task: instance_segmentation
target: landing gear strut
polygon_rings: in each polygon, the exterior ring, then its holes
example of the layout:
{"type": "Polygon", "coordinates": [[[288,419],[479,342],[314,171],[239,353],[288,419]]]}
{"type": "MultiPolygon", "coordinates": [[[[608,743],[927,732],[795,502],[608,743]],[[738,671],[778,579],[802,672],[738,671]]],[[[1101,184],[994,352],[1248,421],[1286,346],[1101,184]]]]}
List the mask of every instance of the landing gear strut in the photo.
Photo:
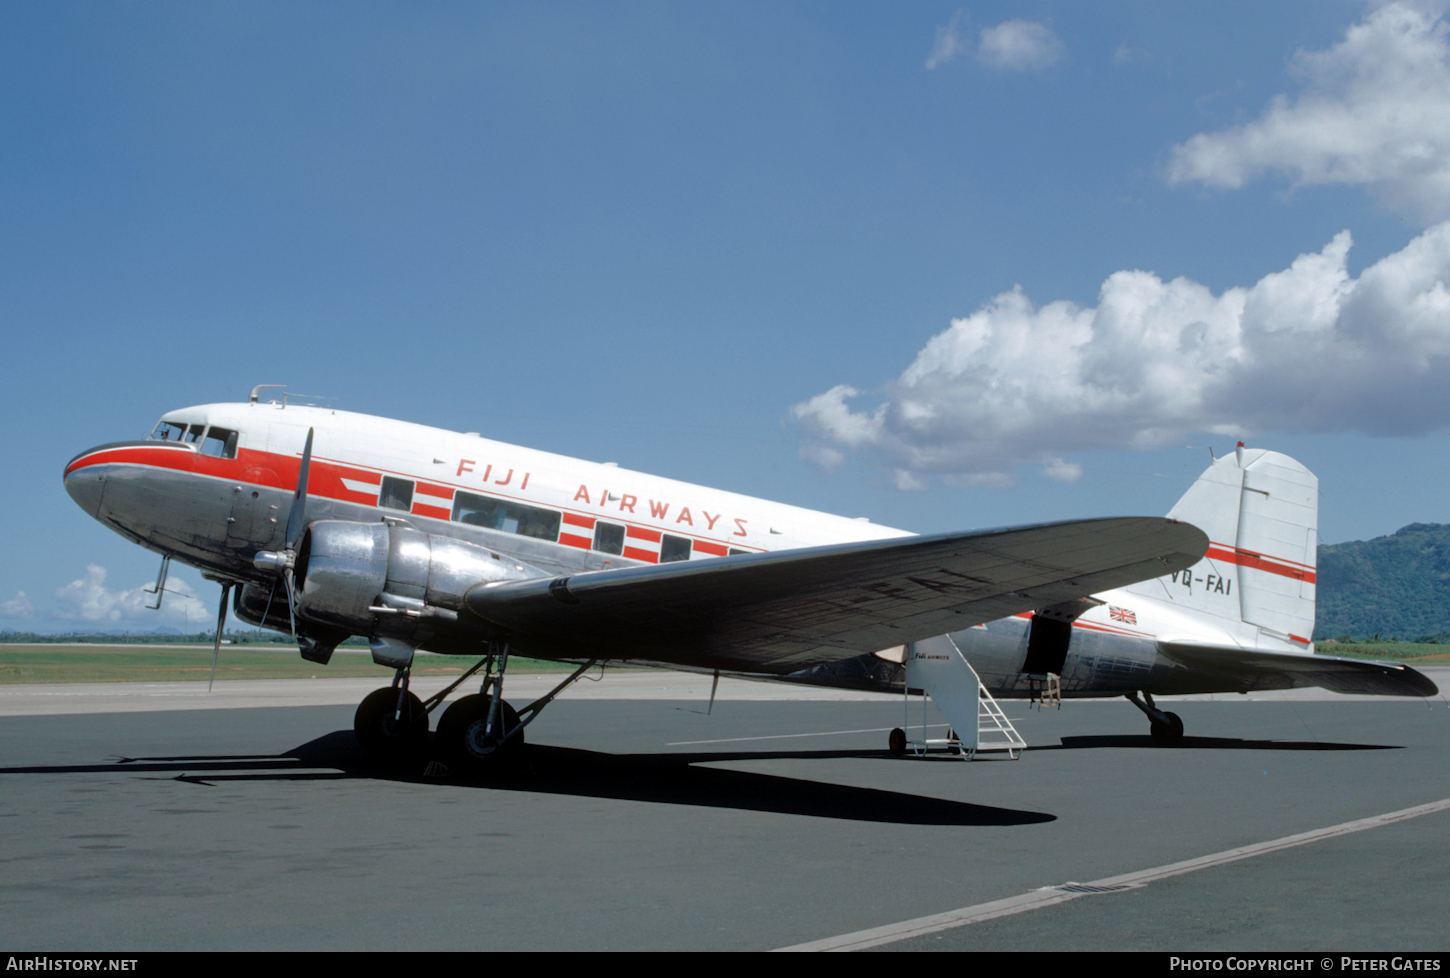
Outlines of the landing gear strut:
{"type": "Polygon", "coordinates": [[[408,690],[409,668],[398,669],[392,687],[379,689],[365,697],[355,713],[354,728],[358,742],[368,753],[385,762],[397,762],[415,754],[426,744],[429,726],[428,712],[417,696],[408,690]]]}
{"type": "Polygon", "coordinates": [[[494,673],[495,656],[491,650],[485,661],[484,676],[479,694],[466,696],[452,704],[445,712],[439,723],[437,737],[439,751],[450,765],[459,769],[474,772],[518,756],[524,745],[523,725],[517,712],[500,697],[509,654],[508,646],[504,643],[498,656],[498,672],[494,673]]]}
{"type": "MultiPolygon", "coordinates": [[[[579,679],[597,660],[587,661],[547,694],[518,711],[501,697],[510,648],[505,642],[495,654],[493,647],[483,661],[460,680],[483,666],[484,672],[480,693],[464,697],[450,706],[439,721],[435,741],[436,746],[446,762],[458,770],[476,773],[519,758],[524,744],[524,730],[560,692],[579,679]]],[[[459,683],[433,698],[439,701],[459,683]]]]}
{"type": "Polygon", "coordinates": [[[1135,693],[1125,694],[1127,699],[1146,714],[1150,721],[1150,734],[1154,743],[1159,746],[1175,746],[1181,743],[1184,735],[1184,726],[1180,717],[1174,713],[1161,711],[1156,708],[1151,694],[1144,691],[1141,701],[1135,693]]]}
{"type": "Polygon", "coordinates": [[[423,702],[408,690],[410,667],[398,668],[392,687],[376,690],[362,701],[355,716],[355,731],[359,744],[380,760],[393,762],[420,754],[427,741],[429,716],[453,691],[481,669],[485,672],[480,693],[463,697],[450,705],[438,722],[434,742],[437,752],[453,770],[476,772],[520,755],[524,742],[523,731],[553,699],[599,660],[590,660],[544,696],[518,711],[502,698],[502,686],[509,656],[508,644],[491,645],[487,655],[446,688],[423,702]]]}

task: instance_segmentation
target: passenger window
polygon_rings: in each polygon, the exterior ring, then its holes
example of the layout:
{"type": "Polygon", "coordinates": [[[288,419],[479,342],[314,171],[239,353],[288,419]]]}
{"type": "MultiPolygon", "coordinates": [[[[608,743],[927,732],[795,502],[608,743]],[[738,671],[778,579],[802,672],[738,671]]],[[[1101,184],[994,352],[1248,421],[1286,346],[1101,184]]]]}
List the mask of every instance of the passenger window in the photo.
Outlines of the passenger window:
{"type": "Polygon", "coordinates": [[[238,432],[231,430],[211,427],[202,442],[201,453],[209,456],[225,458],[234,458],[236,454],[238,432]]]}
{"type": "Polygon", "coordinates": [[[150,440],[169,441],[181,441],[186,429],[186,425],[173,422],[161,421],[150,435],[150,440]]]}
{"type": "Polygon", "coordinates": [[[596,522],[593,546],[593,550],[606,554],[617,555],[622,555],[625,535],[625,526],[600,521],[596,522]]]}
{"type": "Polygon", "coordinates": [[[413,481],[383,476],[379,499],[379,507],[407,511],[411,509],[414,486],[413,481]]]}
{"type": "Polygon", "coordinates": [[[663,534],[660,553],[660,563],[688,560],[692,554],[691,539],[667,534],[663,534]]]}
{"type": "Polygon", "coordinates": [[[750,553],[751,551],[735,548],[729,548],[728,555],[732,556],[750,553]]]}
{"type": "Polygon", "coordinates": [[[465,492],[456,492],[452,517],[456,521],[549,541],[557,543],[562,516],[559,512],[465,492]]]}

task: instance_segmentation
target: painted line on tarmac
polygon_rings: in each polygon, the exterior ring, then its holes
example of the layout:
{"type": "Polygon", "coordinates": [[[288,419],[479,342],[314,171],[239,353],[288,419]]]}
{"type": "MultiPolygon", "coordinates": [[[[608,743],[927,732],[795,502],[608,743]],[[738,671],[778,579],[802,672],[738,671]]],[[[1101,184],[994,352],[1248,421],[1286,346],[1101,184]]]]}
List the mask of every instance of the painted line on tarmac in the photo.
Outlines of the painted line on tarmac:
{"type": "Polygon", "coordinates": [[[1081,884],[1071,882],[996,901],[807,943],[776,949],[780,951],[846,951],[863,949],[1042,908],[1082,897],[1139,888],[1155,881],[1364,830],[1375,828],[1450,809],[1450,798],[1430,803],[1158,867],[1081,884]]]}
{"type": "MultiPolygon", "coordinates": [[[[746,737],[668,743],[664,746],[687,746],[768,740],[870,733],[889,732],[892,728],[881,727],[850,730],[816,732],[782,735],[766,735],[746,737]]],[[[947,722],[929,725],[931,727],[948,727],[947,722]]]]}
{"type": "MultiPolygon", "coordinates": [[[[893,728],[880,727],[849,730],[804,733],[783,735],[762,735],[756,736],[666,743],[665,746],[688,746],[798,738],[888,732],[893,728]]],[[[951,725],[946,722],[927,724],[927,729],[946,728],[951,725]]],[[[1024,718],[1007,718],[1020,721],[1024,718]]]]}

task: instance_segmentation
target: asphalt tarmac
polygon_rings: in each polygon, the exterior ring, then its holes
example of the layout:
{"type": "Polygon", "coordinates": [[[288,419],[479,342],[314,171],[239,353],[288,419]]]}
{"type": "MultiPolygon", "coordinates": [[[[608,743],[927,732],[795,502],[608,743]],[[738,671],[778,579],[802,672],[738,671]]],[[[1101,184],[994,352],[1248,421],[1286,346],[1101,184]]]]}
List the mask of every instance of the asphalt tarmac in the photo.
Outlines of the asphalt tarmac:
{"type": "MultiPolygon", "coordinates": [[[[3,687],[0,695],[0,946],[17,950],[766,950],[822,942],[874,928],[892,932],[875,950],[1450,951],[1440,907],[1450,863],[1450,806],[1288,847],[1265,843],[1450,799],[1450,710],[1443,695],[1428,701],[1366,700],[1307,690],[1267,696],[1163,699],[1186,723],[1182,747],[1154,748],[1143,716],[1126,701],[1069,701],[1059,710],[1004,704],[1031,747],[1018,760],[898,759],[885,752],[887,730],[903,723],[901,700],[725,681],[708,716],[709,679],[664,673],[615,676],[568,691],[529,728],[526,764],[486,780],[377,769],[354,745],[352,708],[371,683],[222,684],[206,699],[196,684],[138,687],[3,687]],[[894,925],[1056,888],[1132,876],[1143,883],[913,936],[894,925]],[[1164,876],[1144,871],[1254,846],[1249,855],[1164,876]]],[[[509,693],[519,705],[551,681],[519,679],[509,693]]],[[[1445,690],[1450,670],[1427,670],[1445,690]]]]}

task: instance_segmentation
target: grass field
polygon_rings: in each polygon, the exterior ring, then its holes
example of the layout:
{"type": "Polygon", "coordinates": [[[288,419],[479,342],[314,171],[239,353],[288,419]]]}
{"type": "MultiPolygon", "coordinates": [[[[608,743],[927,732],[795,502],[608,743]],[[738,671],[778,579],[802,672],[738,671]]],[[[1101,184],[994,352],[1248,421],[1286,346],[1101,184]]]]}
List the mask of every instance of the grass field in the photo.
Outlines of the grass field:
{"type": "MultiPolygon", "coordinates": [[[[0,684],[127,682],[168,682],[207,679],[211,672],[212,646],[191,646],[17,645],[0,644],[0,684]]],[[[394,670],[374,664],[367,649],[339,649],[326,667],[302,660],[295,648],[223,645],[216,671],[216,680],[236,680],[330,678],[392,678],[394,670]]],[[[458,675],[472,666],[477,659],[419,654],[414,663],[413,676],[458,675]]],[[[568,672],[574,666],[511,656],[509,672],[568,672]]]]}
{"type": "Polygon", "coordinates": [[[1408,665],[1450,665],[1450,646],[1439,644],[1428,644],[1397,642],[1374,643],[1354,642],[1343,643],[1329,642],[1318,642],[1315,649],[1320,654],[1339,657],[1370,659],[1401,662],[1408,665]]]}

